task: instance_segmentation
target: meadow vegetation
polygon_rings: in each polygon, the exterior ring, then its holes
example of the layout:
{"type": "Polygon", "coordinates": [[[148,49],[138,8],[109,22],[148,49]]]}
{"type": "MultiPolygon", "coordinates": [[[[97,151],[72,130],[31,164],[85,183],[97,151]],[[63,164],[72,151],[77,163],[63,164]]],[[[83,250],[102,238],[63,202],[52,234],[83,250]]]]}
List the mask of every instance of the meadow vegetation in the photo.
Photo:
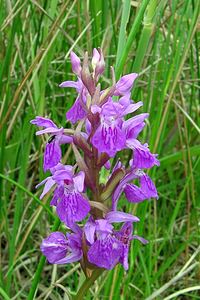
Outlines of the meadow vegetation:
{"type": "MultiPolygon", "coordinates": [[[[159,200],[146,201],[138,206],[121,201],[124,211],[136,214],[142,220],[135,228],[137,233],[149,240],[149,245],[141,246],[138,241],[132,242],[129,271],[125,272],[119,264],[113,271],[103,273],[88,293],[85,299],[200,299],[199,292],[200,266],[199,262],[200,244],[200,176],[200,66],[199,62],[200,28],[199,20],[200,0],[144,0],[140,1],[120,0],[97,1],[59,0],[0,0],[0,120],[0,287],[0,299],[42,299],[68,299],[69,292],[75,291],[84,279],[79,264],[60,266],[47,264],[40,251],[41,240],[52,230],[58,229],[59,225],[58,219],[49,206],[50,198],[48,194],[42,201],[38,199],[42,189],[36,191],[34,186],[47,176],[42,172],[42,156],[44,144],[35,134],[35,130],[29,121],[38,115],[51,117],[59,126],[71,126],[66,122],[65,113],[75,100],[75,92],[70,89],[59,89],[58,84],[65,80],[74,80],[69,59],[71,49],[81,57],[86,50],[91,55],[93,47],[102,47],[107,64],[101,86],[107,86],[110,75],[110,64],[115,68],[117,80],[120,75],[135,72],[140,74],[132,93],[132,100],[143,101],[144,105],[140,112],[148,112],[150,116],[142,137],[143,142],[147,140],[153,153],[158,153],[161,165],[153,168],[150,175],[156,183],[159,195],[159,200]]],[[[65,163],[74,164],[71,147],[66,145],[65,163]]],[[[130,155],[128,151],[123,159],[126,164],[130,155]]],[[[102,178],[107,176],[106,172],[101,174],[102,178]]]]}

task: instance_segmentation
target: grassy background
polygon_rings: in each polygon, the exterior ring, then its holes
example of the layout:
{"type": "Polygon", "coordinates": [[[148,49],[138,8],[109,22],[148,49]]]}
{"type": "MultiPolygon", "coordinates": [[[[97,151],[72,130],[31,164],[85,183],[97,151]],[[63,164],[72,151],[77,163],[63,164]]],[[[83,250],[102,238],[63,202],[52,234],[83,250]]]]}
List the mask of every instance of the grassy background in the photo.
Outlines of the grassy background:
{"type": "MultiPolygon", "coordinates": [[[[91,53],[93,47],[102,46],[106,59],[107,67],[103,81],[107,84],[110,73],[109,65],[115,66],[116,77],[131,72],[139,72],[140,76],[133,93],[133,100],[144,102],[143,112],[150,112],[149,123],[142,137],[143,141],[148,141],[152,151],[159,153],[161,166],[152,170],[150,175],[156,182],[160,197],[158,201],[145,202],[137,206],[129,205],[121,200],[124,210],[134,212],[142,221],[136,227],[136,231],[151,242],[146,246],[141,246],[136,240],[132,244],[130,258],[130,269],[126,274],[120,265],[101,277],[87,295],[86,299],[198,299],[200,286],[199,252],[200,182],[199,176],[200,166],[200,103],[200,70],[198,49],[200,42],[198,18],[200,6],[200,0],[144,0],[140,1],[114,0],[103,1],[13,0],[0,0],[0,92],[1,98],[0,119],[0,154],[0,285],[0,299],[68,299],[68,291],[75,291],[84,278],[78,264],[63,266],[47,265],[39,249],[42,238],[59,225],[48,206],[50,197],[46,197],[42,202],[37,198],[41,191],[35,191],[34,186],[45,177],[42,171],[43,142],[34,136],[35,130],[28,122],[36,115],[50,116],[59,125],[66,125],[65,113],[72,105],[75,95],[72,90],[58,88],[59,83],[73,77],[69,61],[69,52],[73,49],[81,58],[85,49],[91,53]]],[[[68,164],[74,161],[69,148],[66,157],[68,164]]]]}

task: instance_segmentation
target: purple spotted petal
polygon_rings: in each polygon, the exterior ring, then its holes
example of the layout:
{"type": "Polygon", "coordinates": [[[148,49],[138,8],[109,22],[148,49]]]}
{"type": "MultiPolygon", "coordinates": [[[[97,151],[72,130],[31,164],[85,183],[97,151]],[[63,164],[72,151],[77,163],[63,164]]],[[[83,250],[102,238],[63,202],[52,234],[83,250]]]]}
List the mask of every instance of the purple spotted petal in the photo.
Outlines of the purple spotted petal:
{"type": "Polygon", "coordinates": [[[150,168],[154,166],[155,165],[159,166],[160,164],[156,157],[157,157],[157,155],[150,152],[148,148],[144,149],[139,148],[135,149],[134,154],[133,165],[138,168],[150,168]]]}
{"type": "Polygon", "coordinates": [[[90,206],[88,202],[80,193],[76,192],[72,192],[66,193],[65,191],[65,193],[60,201],[57,205],[57,213],[61,221],[65,223],[68,227],[69,226],[75,222],[82,221],[87,215],[90,210],[90,206]]]}
{"type": "Polygon", "coordinates": [[[60,162],[61,158],[62,155],[60,146],[58,141],[56,139],[51,142],[52,143],[47,143],[45,149],[44,157],[44,161],[43,165],[44,171],[46,171],[53,167],[54,167],[60,162]]]}
{"type": "Polygon", "coordinates": [[[55,167],[51,168],[51,173],[53,174],[58,171],[65,170],[69,172],[70,173],[72,173],[73,169],[74,168],[70,165],[64,165],[60,163],[58,163],[55,167]]]}
{"type": "Polygon", "coordinates": [[[146,194],[141,190],[142,189],[133,184],[127,184],[124,190],[125,194],[126,197],[129,202],[138,203],[144,201],[146,198],[147,200],[146,194]]]}
{"type": "Polygon", "coordinates": [[[134,222],[130,221],[127,221],[129,222],[125,222],[122,226],[120,230],[116,233],[119,239],[123,240],[125,237],[126,241],[127,239],[129,240],[132,235],[133,229],[133,225],[132,223],[134,222]]]}
{"type": "Polygon", "coordinates": [[[122,254],[119,261],[123,266],[125,270],[128,270],[128,258],[129,246],[132,235],[133,227],[132,222],[127,222],[123,224],[123,225],[119,231],[115,233],[116,238],[120,240],[123,246],[123,249],[122,254]]]}
{"type": "Polygon", "coordinates": [[[119,261],[127,272],[128,269],[129,267],[128,261],[129,247],[129,246],[125,244],[123,244],[123,249],[121,257],[120,257],[119,261]]]}
{"type": "Polygon", "coordinates": [[[150,168],[155,165],[159,166],[160,164],[156,157],[157,157],[157,154],[152,154],[149,149],[146,145],[142,145],[138,140],[134,140],[132,139],[127,141],[126,143],[128,147],[134,150],[133,161],[133,166],[136,168],[150,168]]]}
{"type": "Polygon", "coordinates": [[[111,97],[110,97],[108,101],[102,106],[102,115],[107,116],[108,118],[112,117],[121,116],[122,111],[123,107],[118,102],[114,102],[111,97]]]}
{"type": "Polygon", "coordinates": [[[53,197],[50,203],[50,206],[57,206],[58,200],[62,198],[64,194],[64,190],[63,186],[58,186],[54,191],[53,197]]]}
{"type": "Polygon", "coordinates": [[[42,241],[41,248],[42,253],[45,255],[49,263],[53,263],[51,264],[57,263],[57,262],[65,257],[68,251],[68,242],[64,234],[60,232],[53,232],[47,238],[42,241]]]}
{"type": "Polygon", "coordinates": [[[101,240],[97,240],[90,248],[88,252],[88,258],[89,262],[101,268],[104,268],[110,270],[114,268],[114,267],[118,262],[123,250],[123,248],[121,244],[116,238],[111,236],[112,235],[108,235],[107,237],[101,240]]]}
{"type": "Polygon", "coordinates": [[[92,139],[92,144],[98,149],[100,153],[104,152],[108,154],[111,158],[112,157],[117,153],[115,152],[122,150],[125,146],[125,136],[122,130],[117,126],[113,128],[108,126],[109,125],[100,125],[96,131],[92,139]]]}
{"type": "Polygon", "coordinates": [[[147,198],[158,198],[158,196],[156,188],[153,182],[149,176],[145,174],[144,175],[140,177],[140,183],[142,191],[146,194],[147,198]]]}

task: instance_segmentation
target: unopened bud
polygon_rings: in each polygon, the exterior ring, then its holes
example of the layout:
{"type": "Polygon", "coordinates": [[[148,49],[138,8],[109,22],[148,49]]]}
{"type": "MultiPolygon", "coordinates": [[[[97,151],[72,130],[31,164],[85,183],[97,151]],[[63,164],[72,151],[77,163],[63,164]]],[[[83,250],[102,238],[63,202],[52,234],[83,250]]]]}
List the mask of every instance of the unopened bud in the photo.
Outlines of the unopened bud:
{"type": "Polygon", "coordinates": [[[72,70],[76,75],[80,77],[81,73],[81,62],[78,56],[72,51],[70,54],[70,58],[72,66],[72,70]]]}
{"type": "Polygon", "coordinates": [[[100,59],[100,55],[97,49],[95,47],[93,50],[92,64],[92,68],[94,72],[97,65],[97,63],[98,63],[100,59]]]}
{"type": "Polygon", "coordinates": [[[99,76],[104,72],[105,68],[105,63],[103,53],[101,48],[98,48],[99,54],[100,55],[99,60],[96,66],[95,71],[95,76],[97,77],[99,76]]]}

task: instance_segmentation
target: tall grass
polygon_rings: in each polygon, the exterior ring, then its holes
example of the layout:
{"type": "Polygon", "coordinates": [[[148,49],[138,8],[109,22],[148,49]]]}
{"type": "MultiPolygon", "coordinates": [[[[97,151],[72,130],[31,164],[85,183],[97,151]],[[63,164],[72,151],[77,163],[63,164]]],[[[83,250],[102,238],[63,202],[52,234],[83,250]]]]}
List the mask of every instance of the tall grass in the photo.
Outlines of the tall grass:
{"type": "MultiPolygon", "coordinates": [[[[145,202],[138,207],[126,204],[120,201],[126,211],[133,212],[142,220],[134,229],[151,242],[146,246],[141,246],[136,240],[131,247],[130,264],[129,272],[125,272],[121,266],[101,276],[87,294],[86,299],[199,299],[199,253],[200,181],[199,177],[200,165],[200,91],[199,84],[200,80],[199,49],[200,40],[198,19],[200,10],[200,1],[175,0],[171,1],[161,0],[123,1],[119,0],[99,1],[57,1],[52,0],[38,1],[7,0],[0,2],[0,59],[0,92],[1,96],[0,121],[0,180],[0,299],[68,299],[69,292],[73,291],[85,280],[78,265],[56,266],[48,265],[42,256],[39,248],[42,237],[47,235],[49,228],[54,230],[61,226],[48,206],[50,199],[48,195],[42,202],[38,199],[39,192],[34,187],[44,176],[42,172],[43,145],[34,135],[34,130],[28,122],[36,115],[50,116],[59,124],[66,125],[65,113],[71,106],[75,98],[71,90],[60,90],[57,85],[64,80],[73,78],[69,62],[69,52],[73,49],[81,58],[85,50],[91,51],[93,47],[102,46],[108,63],[103,84],[107,81],[106,76],[110,73],[109,65],[114,65],[117,77],[130,72],[139,72],[140,76],[133,91],[133,99],[144,103],[143,111],[151,114],[143,138],[149,141],[151,150],[159,154],[161,165],[150,174],[156,182],[160,196],[158,201],[145,202]]],[[[67,151],[67,163],[74,163],[70,150],[67,151]]],[[[125,163],[129,157],[124,157],[125,163]]]]}

